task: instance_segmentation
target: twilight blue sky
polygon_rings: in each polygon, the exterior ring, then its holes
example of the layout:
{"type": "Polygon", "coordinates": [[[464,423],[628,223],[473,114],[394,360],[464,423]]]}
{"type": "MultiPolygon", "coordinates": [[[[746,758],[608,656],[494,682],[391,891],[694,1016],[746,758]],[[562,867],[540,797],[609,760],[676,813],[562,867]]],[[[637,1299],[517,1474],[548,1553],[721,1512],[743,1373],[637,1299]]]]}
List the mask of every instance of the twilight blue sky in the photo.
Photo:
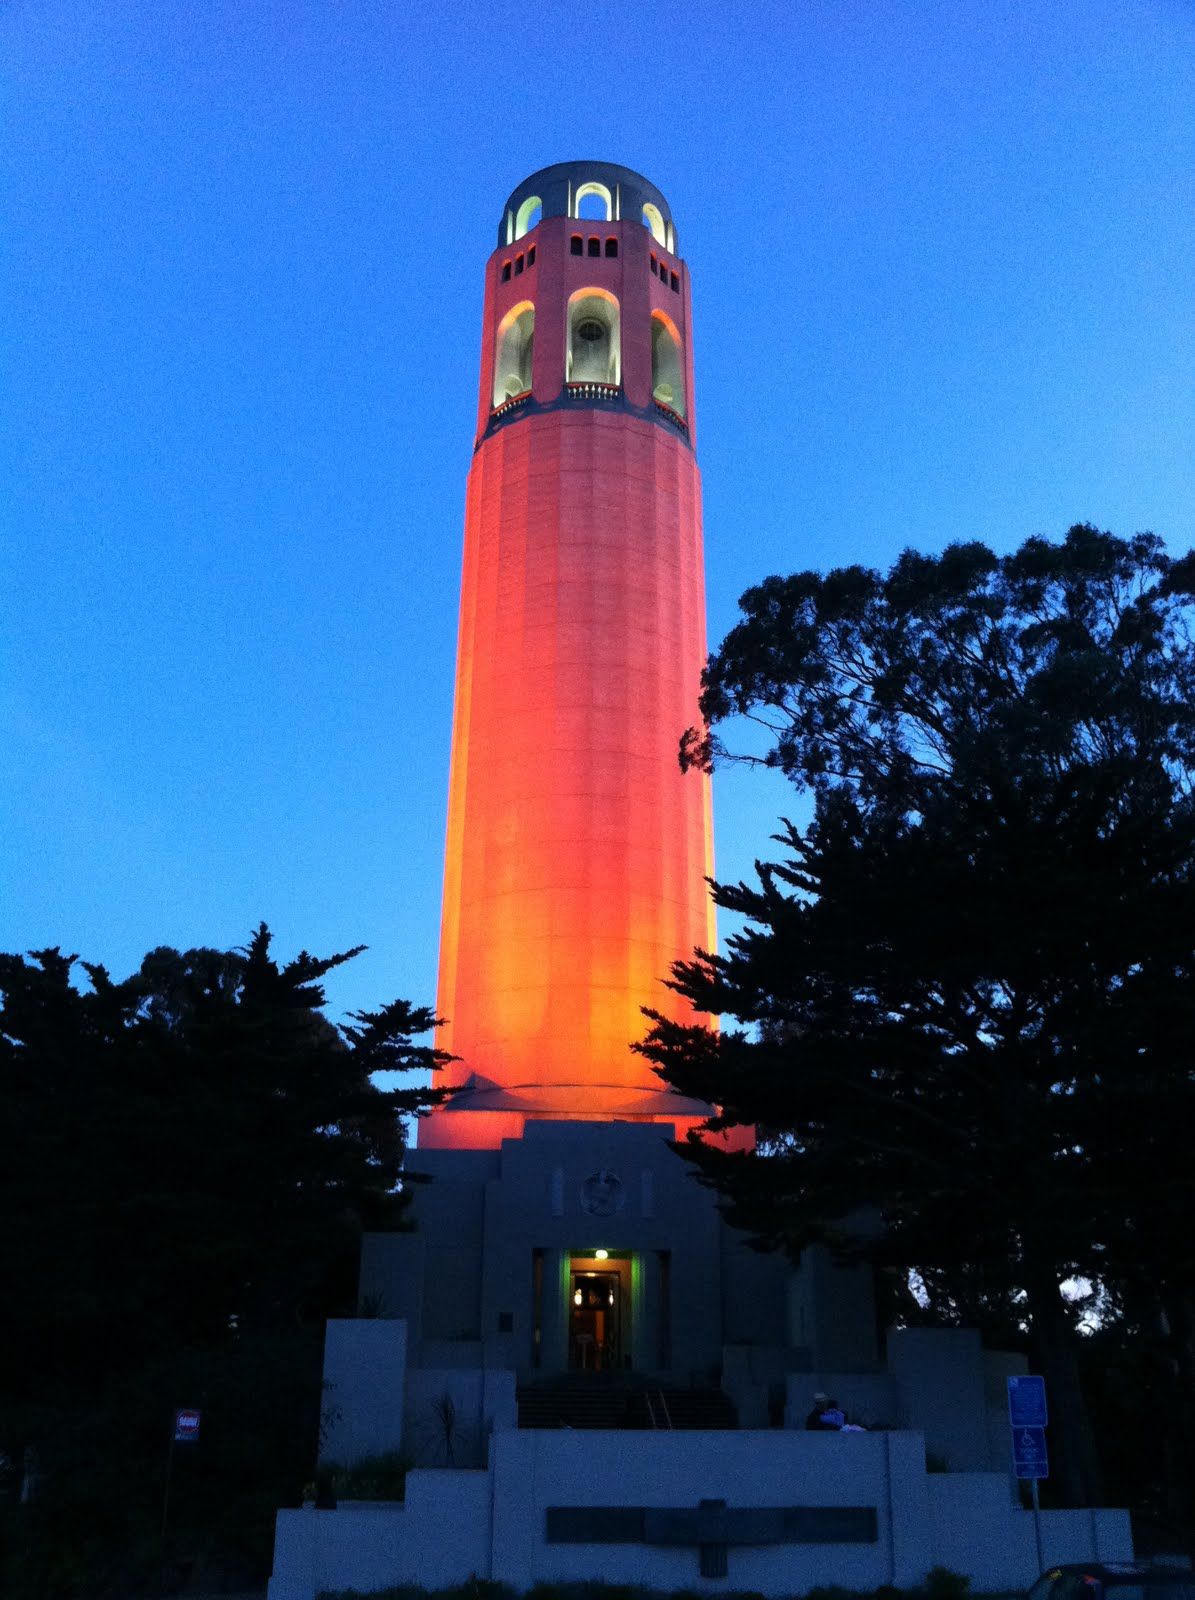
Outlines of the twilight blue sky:
{"type": "MultiPolygon", "coordinates": [[[[152,943],[236,945],[265,917],[282,952],[371,946],[330,988],[335,1011],[434,991],[463,497],[474,416],[482,273],[507,191],[535,167],[588,154],[638,168],[668,195],[692,274],[711,640],[726,632],[743,588],[769,572],[891,558],[977,536],[1001,549],[1086,519],[1123,534],[1149,527],[1183,550],[1195,540],[1195,8],[1185,0],[811,0],[782,4],[648,3],[414,6],[395,0],[4,0],[0,24],[0,950],[59,942],[124,974],[152,943]]],[[[755,776],[726,774],[715,789],[719,873],[746,873],[789,794],[755,776]]]]}

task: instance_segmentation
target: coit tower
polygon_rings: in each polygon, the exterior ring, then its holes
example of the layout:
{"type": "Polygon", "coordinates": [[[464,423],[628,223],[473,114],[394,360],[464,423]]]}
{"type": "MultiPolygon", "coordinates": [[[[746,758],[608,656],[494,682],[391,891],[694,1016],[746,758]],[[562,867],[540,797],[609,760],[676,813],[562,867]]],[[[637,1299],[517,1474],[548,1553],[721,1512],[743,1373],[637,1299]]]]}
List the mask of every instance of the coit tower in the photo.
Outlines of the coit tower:
{"type": "Polygon", "coordinates": [[[599,162],[567,162],[534,173],[507,200],[486,270],[476,442],[468,478],[437,1009],[444,1022],[436,1043],[459,1058],[443,1075],[462,1092],[419,1126],[424,1147],[493,1148],[534,1119],[654,1121],[694,1126],[706,1108],[670,1095],[630,1044],[645,1033],[642,1005],[684,1018],[687,1005],[662,985],[676,959],[713,946],[711,802],[708,777],[678,767],[678,736],[695,718],[705,639],[700,479],[695,454],[690,288],[668,203],[654,185],[626,168],[599,162]]]}

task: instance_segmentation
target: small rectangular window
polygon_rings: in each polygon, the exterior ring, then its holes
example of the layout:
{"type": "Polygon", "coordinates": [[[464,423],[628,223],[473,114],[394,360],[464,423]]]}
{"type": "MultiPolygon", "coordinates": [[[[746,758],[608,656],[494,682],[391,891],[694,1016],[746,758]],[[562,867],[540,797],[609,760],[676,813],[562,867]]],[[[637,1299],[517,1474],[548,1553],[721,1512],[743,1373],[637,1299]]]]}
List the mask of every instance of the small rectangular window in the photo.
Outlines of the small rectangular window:
{"type": "Polygon", "coordinates": [[[617,257],[618,253],[618,240],[615,238],[607,238],[605,244],[605,255],[608,257],[617,257]]]}
{"type": "Polygon", "coordinates": [[[679,292],[680,282],[678,274],[675,272],[671,272],[671,287],[673,291],[679,292]]]}
{"type": "Polygon", "coordinates": [[[511,263],[508,261],[503,264],[501,275],[502,281],[505,282],[510,280],[512,268],[511,263]]]}
{"type": "Polygon", "coordinates": [[[591,257],[598,257],[601,253],[601,242],[599,238],[595,237],[590,237],[588,241],[588,255],[591,257]]]}
{"type": "Polygon", "coordinates": [[[581,236],[573,235],[570,242],[571,254],[575,256],[581,256],[583,253],[583,241],[581,236]]]}
{"type": "Polygon", "coordinates": [[[519,254],[516,258],[514,268],[515,275],[520,275],[524,270],[525,261],[523,255],[519,254]]]}
{"type": "Polygon", "coordinates": [[[529,268],[534,265],[536,257],[536,247],[533,245],[529,250],[527,254],[527,264],[529,268]]]}
{"type": "Polygon", "coordinates": [[[658,274],[659,268],[657,258],[653,252],[650,257],[650,269],[653,275],[658,274]]]}

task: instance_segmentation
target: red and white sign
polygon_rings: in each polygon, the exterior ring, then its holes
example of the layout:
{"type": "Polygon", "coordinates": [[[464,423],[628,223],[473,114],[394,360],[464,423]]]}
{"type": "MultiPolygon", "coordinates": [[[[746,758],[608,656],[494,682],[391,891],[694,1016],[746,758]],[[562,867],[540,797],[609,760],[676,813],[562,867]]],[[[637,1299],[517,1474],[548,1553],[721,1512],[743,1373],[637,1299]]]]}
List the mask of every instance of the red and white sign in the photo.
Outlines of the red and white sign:
{"type": "Polygon", "coordinates": [[[200,1411],[193,1409],[181,1409],[176,1412],[175,1418],[174,1441],[179,1442],[194,1442],[199,1438],[201,1415],[200,1411]]]}

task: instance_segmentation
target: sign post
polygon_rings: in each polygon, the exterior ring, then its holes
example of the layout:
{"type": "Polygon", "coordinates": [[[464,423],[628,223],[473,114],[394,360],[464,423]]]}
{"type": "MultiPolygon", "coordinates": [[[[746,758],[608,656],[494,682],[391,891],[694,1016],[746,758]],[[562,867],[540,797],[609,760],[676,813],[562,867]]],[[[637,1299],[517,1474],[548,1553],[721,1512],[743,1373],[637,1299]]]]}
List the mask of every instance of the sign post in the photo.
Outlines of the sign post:
{"type": "Polygon", "coordinates": [[[1048,1454],[1045,1433],[1048,1418],[1044,1379],[1038,1375],[1010,1376],[1007,1380],[1008,1402],[1015,1476],[1019,1479],[1028,1479],[1030,1483],[1039,1573],[1044,1567],[1040,1520],[1039,1480],[1049,1476],[1048,1454]]]}
{"type": "Polygon", "coordinates": [[[175,1411],[172,1421],[166,1466],[161,1533],[162,1544],[164,1549],[167,1525],[174,1449],[176,1443],[193,1444],[198,1442],[201,1422],[201,1412],[193,1408],[183,1408],[175,1411]]]}

